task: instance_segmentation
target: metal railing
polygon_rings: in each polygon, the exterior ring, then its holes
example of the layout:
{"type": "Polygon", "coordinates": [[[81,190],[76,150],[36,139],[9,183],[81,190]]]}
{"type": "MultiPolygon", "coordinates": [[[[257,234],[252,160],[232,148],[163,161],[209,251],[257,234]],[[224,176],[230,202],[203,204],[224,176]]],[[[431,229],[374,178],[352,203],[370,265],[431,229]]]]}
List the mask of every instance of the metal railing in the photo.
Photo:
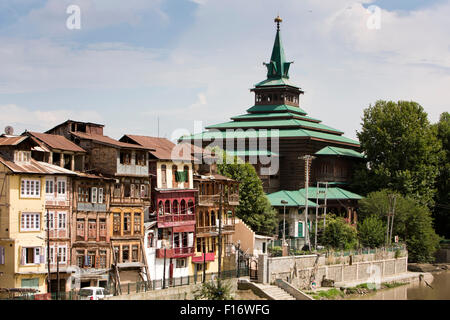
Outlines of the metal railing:
{"type": "MultiPolygon", "coordinates": [[[[163,288],[163,279],[153,280],[147,282],[143,281],[137,282],[131,282],[120,285],[121,289],[122,295],[137,293],[148,292],[157,290],[164,290],[170,288],[195,284],[201,284],[203,281],[203,274],[201,271],[196,275],[182,277],[166,278],[165,281],[165,287],[163,288]]],[[[79,294],[79,290],[72,290],[72,291],[56,293],[32,294],[25,294],[11,299],[15,300],[81,300],[82,298],[79,294]]],[[[242,268],[239,270],[230,270],[222,271],[221,275],[221,279],[230,279],[235,278],[239,275],[240,277],[249,276],[249,268],[242,268]]],[[[214,279],[218,279],[218,273],[206,273],[205,282],[210,281],[214,279]]],[[[110,294],[114,294],[114,287],[111,281],[106,288],[110,294]]]]}

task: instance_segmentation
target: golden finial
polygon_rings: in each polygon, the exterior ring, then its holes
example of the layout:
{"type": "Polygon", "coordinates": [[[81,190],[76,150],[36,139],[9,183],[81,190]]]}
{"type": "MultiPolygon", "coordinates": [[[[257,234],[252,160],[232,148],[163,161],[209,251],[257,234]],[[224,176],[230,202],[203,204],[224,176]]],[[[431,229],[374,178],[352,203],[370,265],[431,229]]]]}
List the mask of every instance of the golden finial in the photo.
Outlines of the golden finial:
{"type": "Polygon", "coordinates": [[[278,16],[274,19],[274,23],[275,21],[277,24],[277,29],[279,32],[280,28],[280,24],[283,20],[281,19],[279,15],[276,15],[278,16]]]}

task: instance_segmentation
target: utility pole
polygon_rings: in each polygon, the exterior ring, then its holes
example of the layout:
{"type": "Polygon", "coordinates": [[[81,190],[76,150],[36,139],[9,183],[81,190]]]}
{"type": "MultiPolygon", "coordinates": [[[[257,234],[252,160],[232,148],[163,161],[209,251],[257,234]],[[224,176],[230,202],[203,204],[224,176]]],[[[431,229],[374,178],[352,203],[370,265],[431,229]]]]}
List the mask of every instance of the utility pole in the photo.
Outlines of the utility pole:
{"type": "MultiPolygon", "coordinates": [[[[202,241],[203,243],[203,269],[202,267],[203,271],[203,276],[202,283],[205,283],[206,275],[206,241],[202,241]]],[[[206,240],[204,237],[203,240],[206,240]]]]}
{"type": "Polygon", "coordinates": [[[164,248],[164,256],[163,271],[163,285],[162,289],[165,289],[165,280],[166,270],[165,272],[166,268],[166,245],[164,248]]]}
{"type": "Polygon", "coordinates": [[[219,243],[219,251],[218,264],[219,262],[218,269],[218,273],[219,281],[221,278],[221,272],[222,252],[222,209],[223,193],[224,189],[222,184],[220,184],[220,193],[219,212],[219,237],[218,235],[219,243]]]}
{"type": "Polygon", "coordinates": [[[46,213],[47,219],[47,259],[48,277],[47,281],[48,287],[48,293],[52,292],[51,291],[51,284],[50,273],[51,275],[50,268],[50,225],[49,212],[48,208],[46,213]]]}
{"type": "Polygon", "coordinates": [[[309,251],[311,251],[311,247],[310,240],[308,224],[308,196],[309,176],[309,171],[310,161],[311,161],[316,158],[315,157],[310,155],[305,155],[305,156],[298,158],[305,160],[305,194],[306,192],[305,200],[305,227],[306,225],[305,239],[309,249],[309,251]]]}
{"type": "Polygon", "coordinates": [[[391,245],[392,236],[393,228],[394,219],[395,211],[396,200],[396,196],[394,193],[392,200],[393,204],[392,205],[392,210],[391,208],[392,214],[390,230],[389,241],[389,245],[391,245]]]}
{"type": "Polygon", "coordinates": [[[56,300],[59,300],[60,288],[59,271],[59,267],[60,255],[58,251],[57,254],[57,291],[56,300]]]}
{"type": "Polygon", "coordinates": [[[318,204],[319,194],[319,188],[320,184],[321,183],[317,182],[316,193],[316,205],[315,222],[315,234],[314,249],[317,250],[317,238],[318,228],[317,226],[318,216],[319,202],[318,204]]]}

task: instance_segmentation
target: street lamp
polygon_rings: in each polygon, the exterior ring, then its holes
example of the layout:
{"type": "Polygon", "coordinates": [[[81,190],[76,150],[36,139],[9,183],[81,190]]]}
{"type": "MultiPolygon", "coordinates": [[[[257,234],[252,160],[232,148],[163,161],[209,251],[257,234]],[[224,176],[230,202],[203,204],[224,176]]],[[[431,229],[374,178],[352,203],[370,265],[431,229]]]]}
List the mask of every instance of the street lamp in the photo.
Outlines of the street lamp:
{"type": "Polygon", "coordinates": [[[285,218],[285,214],[286,204],[288,204],[288,201],[284,200],[281,200],[281,202],[283,205],[284,209],[283,226],[283,246],[284,246],[286,242],[285,239],[286,224],[284,223],[286,223],[285,218]]]}

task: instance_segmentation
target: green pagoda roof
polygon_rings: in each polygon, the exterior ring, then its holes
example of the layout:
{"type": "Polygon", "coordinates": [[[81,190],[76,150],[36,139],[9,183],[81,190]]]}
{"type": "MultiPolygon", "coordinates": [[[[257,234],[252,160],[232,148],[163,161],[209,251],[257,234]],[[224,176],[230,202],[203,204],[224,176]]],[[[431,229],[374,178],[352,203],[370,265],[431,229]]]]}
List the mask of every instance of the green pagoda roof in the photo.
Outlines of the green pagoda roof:
{"type": "Polygon", "coordinates": [[[240,139],[249,138],[270,137],[278,135],[279,138],[288,137],[301,137],[325,140],[338,142],[356,146],[359,146],[359,142],[339,135],[303,129],[291,129],[269,130],[233,131],[221,131],[217,130],[212,131],[208,131],[188,136],[181,137],[179,141],[188,140],[201,140],[222,139],[240,139]]]}
{"type": "MultiPolygon", "coordinates": [[[[290,191],[282,190],[274,193],[267,194],[269,201],[273,207],[284,207],[282,206],[291,207],[305,207],[306,203],[306,197],[298,191],[290,191]],[[280,200],[284,200],[288,202],[287,204],[282,204],[280,200]]],[[[316,204],[313,202],[308,200],[308,207],[316,207],[316,204]]]]}
{"type": "Polygon", "coordinates": [[[317,155],[332,155],[347,156],[351,157],[364,158],[364,155],[356,151],[351,149],[335,147],[331,146],[327,146],[315,153],[317,155]]]}
{"type": "Polygon", "coordinates": [[[307,129],[317,129],[331,132],[337,134],[342,134],[343,132],[335,129],[331,127],[314,122],[307,121],[294,119],[283,119],[281,120],[276,120],[254,121],[233,121],[210,126],[206,127],[206,129],[215,129],[248,128],[268,128],[273,127],[277,128],[284,127],[299,127],[307,129]]]}
{"type": "Polygon", "coordinates": [[[287,118],[285,119],[292,118],[301,119],[319,123],[321,122],[321,120],[310,117],[309,116],[301,115],[289,112],[283,112],[281,113],[267,113],[259,114],[261,113],[249,114],[245,114],[233,117],[230,119],[233,120],[244,121],[248,119],[254,120],[255,119],[264,119],[262,120],[269,118],[287,118]]]}
{"type": "Polygon", "coordinates": [[[303,115],[306,115],[307,113],[299,107],[287,105],[286,104],[282,104],[280,105],[255,105],[248,109],[247,112],[252,113],[276,112],[283,112],[288,111],[296,113],[303,115]]]}
{"type": "MultiPolygon", "coordinates": [[[[326,196],[327,200],[359,200],[363,198],[363,197],[359,195],[338,187],[328,187],[327,189],[324,187],[316,188],[318,187],[308,187],[308,199],[316,199],[317,197],[320,199],[325,199],[325,189],[326,191],[326,196]]],[[[304,197],[306,197],[306,191],[304,187],[298,191],[304,197]]]]}

